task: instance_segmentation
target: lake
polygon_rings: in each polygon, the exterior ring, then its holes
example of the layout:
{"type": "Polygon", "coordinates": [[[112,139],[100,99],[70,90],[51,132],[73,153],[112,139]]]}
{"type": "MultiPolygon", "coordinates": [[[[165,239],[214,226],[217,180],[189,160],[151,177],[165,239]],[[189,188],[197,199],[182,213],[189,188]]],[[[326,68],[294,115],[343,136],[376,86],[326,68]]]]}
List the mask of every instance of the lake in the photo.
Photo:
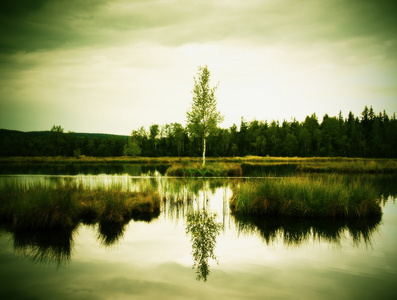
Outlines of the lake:
{"type": "Polygon", "coordinates": [[[391,299],[396,297],[397,273],[397,207],[395,203],[397,182],[394,175],[368,175],[373,183],[380,186],[383,214],[379,219],[348,220],[272,218],[251,218],[235,216],[229,210],[229,200],[232,195],[231,186],[251,177],[264,177],[263,180],[272,180],[272,176],[299,176],[291,165],[268,167],[249,165],[243,167],[246,179],[207,178],[191,179],[168,178],[163,175],[167,166],[123,165],[78,165],[39,167],[35,166],[3,167],[0,173],[0,184],[17,181],[27,185],[34,184],[48,185],[71,181],[90,187],[118,184],[129,190],[138,189],[144,185],[150,185],[159,190],[162,199],[160,215],[149,221],[132,221],[117,228],[103,228],[97,224],[80,224],[72,230],[65,232],[15,232],[3,225],[0,230],[0,288],[3,299],[265,299],[391,299]]]}

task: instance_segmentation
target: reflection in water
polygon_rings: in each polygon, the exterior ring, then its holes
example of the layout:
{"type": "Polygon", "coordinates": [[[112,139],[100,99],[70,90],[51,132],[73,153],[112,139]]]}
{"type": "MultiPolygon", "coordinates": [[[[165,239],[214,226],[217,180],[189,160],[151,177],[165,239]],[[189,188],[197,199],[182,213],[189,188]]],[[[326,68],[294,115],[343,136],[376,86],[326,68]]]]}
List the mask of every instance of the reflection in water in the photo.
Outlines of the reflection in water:
{"type": "MultiPolygon", "coordinates": [[[[205,209],[213,196],[217,189],[222,187],[226,189],[228,186],[228,181],[224,179],[176,179],[161,180],[160,182],[159,191],[162,196],[163,202],[163,206],[162,210],[165,217],[175,220],[184,219],[188,213],[205,209]]],[[[224,199],[226,203],[228,199],[224,199]]]]}
{"type": "Polygon", "coordinates": [[[98,223],[98,239],[102,245],[107,246],[111,246],[115,244],[120,240],[121,240],[124,235],[125,230],[126,226],[129,222],[129,220],[126,222],[110,222],[102,221],[98,223]]]}
{"type": "MultiPolygon", "coordinates": [[[[0,227],[0,231],[11,233],[15,253],[23,257],[27,257],[34,262],[47,264],[55,263],[58,267],[66,265],[70,263],[72,255],[74,242],[73,237],[79,227],[77,226],[54,230],[30,230],[17,228],[16,229],[9,226],[1,225],[0,227]]],[[[103,246],[111,246],[117,243],[123,236],[128,222],[123,223],[109,222],[100,222],[96,225],[92,224],[91,226],[97,226],[98,234],[97,235],[98,239],[103,246]]]]}
{"type": "Polygon", "coordinates": [[[82,164],[76,163],[58,163],[50,164],[33,163],[29,164],[2,164],[0,170],[0,174],[19,174],[42,175],[97,175],[101,174],[116,175],[122,175],[126,174],[132,176],[151,176],[164,175],[169,166],[162,164],[152,164],[110,163],[87,164],[81,163],[82,164]]]}
{"type": "Polygon", "coordinates": [[[303,218],[281,217],[251,217],[239,215],[234,215],[239,232],[251,234],[258,233],[267,244],[282,242],[287,245],[293,245],[297,246],[312,239],[316,241],[324,241],[338,245],[340,245],[342,240],[346,237],[344,233],[348,232],[354,244],[358,245],[362,242],[369,246],[371,245],[372,237],[377,230],[381,220],[381,216],[367,218],[345,219],[303,218]]]}
{"type": "Polygon", "coordinates": [[[216,244],[216,238],[220,231],[223,227],[221,223],[216,223],[216,215],[208,213],[205,211],[187,214],[186,233],[190,235],[192,244],[192,252],[194,263],[192,268],[196,268],[196,279],[199,280],[207,281],[207,277],[210,272],[208,259],[214,259],[218,264],[218,261],[214,251],[216,244]]]}
{"type": "Polygon", "coordinates": [[[297,164],[295,163],[257,163],[253,164],[251,163],[242,163],[241,166],[244,177],[273,177],[288,176],[292,176],[296,174],[297,164]]]}
{"type": "MultiPolygon", "coordinates": [[[[192,246],[193,266],[196,270],[196,279],[206,281],[210,272],[209,259],[217,260],[215,253],[216,239],[223,227],[233,231],[234,223],[238,233],[259,234],[267,244],[282,242],[287,245],[293,245],[297,246],[310,241],[324,241],[338,245],[347,238],[351,239],[354,244],[364,243],[371,246],[372,236],[377,232],[381,218],[356,219],[352,220],[275,218],[253,218],[245,216],[235,215],[230,219],[228,200],[231,196],[230,185],[235,180],[219,179],[174,179],[157,177],[153,178],[130,178],[126,176],[97,176],[78,176],[71,178],[62,178],[62,183],[66,180],[76,180],[85,181],[87,186],[107,185],[107,180],[112,184],[117,183],[130,190],[144,190],[149,186],[158,191],[163,201],[161,209],[162,217],[166,220],[186,222],[186,234],[190,236],[192,246]],[[223,225],[217,222],[215,211],[222,217],[223,225]]],[[[41,263],[54,263],[58,266],[68,264],[71,259],[73,251],[73,236],[78,226],[61,231],[23,231],[8,227],[2,229],[12,234],[15,252],[41,263]]],[[[97,239],[102,246],[111,246],[123,239],[130,218],[120,222],[99,222],[96,215],[92,215],[88,213],[82,216],[81,222],[97,227],[97,239]]],[[[382,185],[382,193],[388,195],[396,195],[395,176],[385,176],[374,182],[382,185]]],[[[160,212],[148,217],[142,216],[133,220],[150,220],[158,217],[160,212]]],[[[58,182],[61,178],[47,178],[43,177],[47,184],[54,184],[50,180],[58,182]]],[[[20,180],[11,177],[10,180],[20,180]]]]}
{"type": "Polygon", "coordinates": [[[186,219],[186,234],[190,236],[192,244],[193,268],[196,268],[196,279],[206,281],[210,272],[209,267],[209,258],[213,259],[217,261],[214,251],[216,243],[216,237],[224,226],[216,221],[217,214],[212,212],[210,206],[210,197],[214,195],[216,189],[226,185],[228,181],[222,180],[210,179],[171,179],[161,181],[160,192],[163,196],[163,212],[164,216],[172,220],[186,219]]]}
{"type": "Polygon", "coordinates": [[[32,261],[40,263],[55,263],[59,267],[68,264],[71,259],[71,255],[73,247],[73,233],[77,227],[73,227],[55,231],[51,230],[34,230],[30,231],[24,230],[15,230],[13,233],[13,237],[14,249],[16,253],[22,256],[30,258],[32,261]]]}

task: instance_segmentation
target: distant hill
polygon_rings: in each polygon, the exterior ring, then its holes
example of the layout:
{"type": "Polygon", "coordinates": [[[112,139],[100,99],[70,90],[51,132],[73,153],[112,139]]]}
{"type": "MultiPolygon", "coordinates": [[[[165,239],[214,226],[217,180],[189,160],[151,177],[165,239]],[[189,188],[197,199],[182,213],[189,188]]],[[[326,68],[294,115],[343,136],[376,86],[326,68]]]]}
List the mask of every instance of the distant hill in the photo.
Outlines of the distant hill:
{"type": "Polygon", "coordinates": [[[50,131],[34,131],[26,132],[14,130],[0,129],[0,156],[77,156],[81,155],[94,156],[123,156],[124,146],[128,139],[128,136],[120,135],[97,133],[77,133],[71,132],[67,133],[50,131]]]}
{"type": "MultiPolygon", "coordinates": [[[[23,131],[4,129],[0,129],[0,134],[1,136],[6,135],[19,135],[19,136],[23,135],[38,136],[42,136],[51,134],[53,132],[46,130],[48,131],[26,131],[28,132],[23,131]]],[[[126,135],[107,134],[103,133],[88,133],[76,132],[72,132],[75,137],[80,138],[88,137],[89,138],[96,138],[103,139],[113,137],[127,138],[130,136],[126,135]]]]}
{"type": "Polygon", "coordinates": [[[95,133],[75,133],[73,134],[77,137],[82,137],[95,138],[93,137],[100,138],[107,138],[114,137],[127,138],[130,136],[126,135],[119,135],[113,134],[95,133]]]}

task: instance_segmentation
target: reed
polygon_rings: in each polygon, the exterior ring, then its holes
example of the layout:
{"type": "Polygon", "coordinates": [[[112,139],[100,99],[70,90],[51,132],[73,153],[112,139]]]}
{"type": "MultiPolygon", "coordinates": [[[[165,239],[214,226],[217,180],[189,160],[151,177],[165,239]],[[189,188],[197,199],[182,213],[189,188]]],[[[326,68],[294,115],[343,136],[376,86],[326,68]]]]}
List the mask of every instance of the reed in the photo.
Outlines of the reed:
{"type": "Polygon", "coordinates": [[[349,160],[330,161],[319,163],[308,162],[306,163],[302,163],[297,166],[297,171],[306,172],[329,173],[373,173],[377,174],[382,173],[397,173],[397,161],[389,159],[353,159],[349,160]]]}
{"type": "Polygon", "coordinates": [[[151,189],[138,192],[126,191],[121,186],[115,185],[108,188],[100,187],[89,189],[77,184],[69,183],[61,183],[54,186],[45,186],[37,184],[29,187],[18,183],[10,183],[0,187],[0,221],[16,228],[45,229],[62,229],[74,227],[81,221],[85,223],[92,224],[99,222],[125,223],[132,219],[141,219],[148,220],[159,215],[160,209],[160,197],[157,191],[151,189]]]}
{"type": "Polygon", "coordinates": [[[242,172],[241,165],[237,164],[223,163],[216,163],[208,164],[204,166],[198,163],[186,163],[184,164],[175,164],[168,168],[166,172],[166,176],[187,177],[242,177],[242,172]]]}
{"type": "Polygon", "coordinates": [[[238,213],[254,215],[277,215],[307,217],[363,217],[371,215],[381,215],[382,212],[377,190],[370,184],[356,180],[350,181],[342,176],[332,175],[318,178],[306,177],[278,178],[246,181],[235,185],[232,188],[234,194],[230,202],[231,209],[234,213],[238,213]]]}

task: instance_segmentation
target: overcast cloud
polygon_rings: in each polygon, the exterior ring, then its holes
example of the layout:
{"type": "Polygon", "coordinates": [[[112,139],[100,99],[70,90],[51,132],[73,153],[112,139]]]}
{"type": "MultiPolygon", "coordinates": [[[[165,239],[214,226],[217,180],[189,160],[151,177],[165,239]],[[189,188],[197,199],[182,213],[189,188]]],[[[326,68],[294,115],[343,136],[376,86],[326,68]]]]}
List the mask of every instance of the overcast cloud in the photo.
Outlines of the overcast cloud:
{"type": "Polygon", "coordinates": [[[341,109],[346,117],[350,110],[358,116],[365,105],[372,105],[377,113],[384,109],[390,114],[397,111],[397,1],[347,0],[283,0],[217,1],[159,0],[155,1],[99,0],[88,1],[68,0],[1,1],[0,7],[0,128],[23,130],[48,130],[55,124],[61,124],[67,131],[127,134],[138,127],[177,122],[184,124],[186,113],[192,98],[193,79],[199,65],[208,65],[214,84],[221,83],[217,94],[219,110],[225,115],[224,128],[239,123],[242,116],[247,120],[290,120],[294,117],[301,121],[314,112],[321,118],[325,113],[336,115],[341,109]]]}

